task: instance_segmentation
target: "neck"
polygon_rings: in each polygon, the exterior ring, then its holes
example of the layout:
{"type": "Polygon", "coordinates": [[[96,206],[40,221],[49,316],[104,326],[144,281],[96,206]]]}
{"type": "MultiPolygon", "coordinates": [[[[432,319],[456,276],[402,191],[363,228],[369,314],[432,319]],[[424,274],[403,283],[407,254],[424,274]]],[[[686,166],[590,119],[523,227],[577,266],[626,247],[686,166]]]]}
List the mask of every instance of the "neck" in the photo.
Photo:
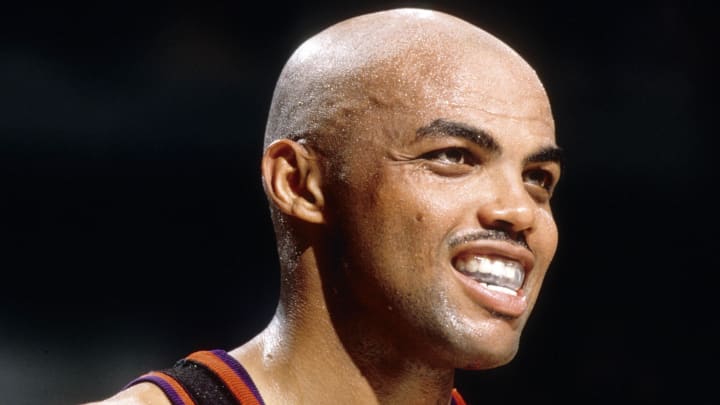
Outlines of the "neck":
{"type": "MultiPolygon", "coordinates": [[[[318,294],[294,295],[281,294],[282,299],[269,326],[248,343],[231,352],[248,370],[267,403],[300,404],[395,404],[402,403],[425,404],[448,404],[453,383],[454,369],[437,369],[401,352],[398,344],[389,340],[385,333],[376,333],[358,317],[349,314],[341,319],[331,316],[330,305],[322,292],[320,280],[311,278],[303,281],[301,288],[306,291],[314,291],[318,294]]],[[[304,270],[302,274],[314,274],[304,270]]]]}

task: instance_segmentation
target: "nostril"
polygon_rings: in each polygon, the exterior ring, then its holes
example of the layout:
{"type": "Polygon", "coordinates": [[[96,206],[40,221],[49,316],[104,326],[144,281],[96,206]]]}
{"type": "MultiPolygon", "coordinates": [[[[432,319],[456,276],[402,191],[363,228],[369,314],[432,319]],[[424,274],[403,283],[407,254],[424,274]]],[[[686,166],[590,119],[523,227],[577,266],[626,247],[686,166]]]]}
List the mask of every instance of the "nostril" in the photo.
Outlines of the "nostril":
{"type": "Polygon", "coordinates": [[[501,219],[497,219],[494,224],[499,228],[507,232],[511,232],[514,226],[510,221],[505,220],[501,219]]]}
{"type": "Polygon", "coordinates": [[[514,241],[517,232],[516,227],[514,223],[510,221],[501,219],[496,219],[491,225],[492,228],[498,230],[511,236],[514,241]]]}

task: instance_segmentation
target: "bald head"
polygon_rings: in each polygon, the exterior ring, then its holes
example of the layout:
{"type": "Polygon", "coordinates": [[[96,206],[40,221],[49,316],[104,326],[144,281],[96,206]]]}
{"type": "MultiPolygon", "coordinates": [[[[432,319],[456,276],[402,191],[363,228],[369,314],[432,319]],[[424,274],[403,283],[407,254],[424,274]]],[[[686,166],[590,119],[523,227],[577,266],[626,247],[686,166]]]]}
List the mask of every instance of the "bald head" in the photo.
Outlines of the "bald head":
{"type": "MultiPolygon", "coordinates": [[[[522,101],[525,97],[546,98],[544,91],[533,69],[512,49],[490,34],[456,17],[439,12],[419,9],[397,9],[368,14],[345,20],[326,29],[303,43],[290,58],[281,73],[275,90],[265,133],[265,146],[280,138],[307,139],[321,149],[340,152],[343,144],[362,128],[363,118],[392,110],[396,112],[414,111],[428,103],[456,103],[461,93],[467,91],[468,83],[473,83],[472,92],[504,86],[518,90],[507,100],[500,100],[489,94],[484,107],[490,112],[504,110],[499,104],[522,101]]],[[[521,105],[514,107],[518,114],[526,114],[521,105]]]]}
{"type": "MultiPolygon", "coordinates": [[[[546,93],[534,70],[512,49],[494,36],[459,18],[436,11],[417,9],[396,9],[358,16],[333,25],[307,40],[294,52],[282,70],[275,89],[265,132],[265,156],[274,142],[281,139],[296,141],[294,145],[321,157],[314,160],[321,175],[322,193],[312,202],[324,202],[323,213],[329,216],[346,196],[343,185],[352,177],[356,183],[363,177],[353,176],[387,156],[390,150],[400,151],[404,137],[437,120],[463,122],[478,127],[495,126],[502,121],[509,132],[543,134],[554,139],[554,125],[546,93]],[[519,131],[517,123],[527,123],[519,131]]],[[[302,251],[296,243],[306,238],[287,226],[287,219],[297,215],[284,211],[286,215],[278,215],[277,202],[270,206],[282,257],[294,257],[302,251]]]]}

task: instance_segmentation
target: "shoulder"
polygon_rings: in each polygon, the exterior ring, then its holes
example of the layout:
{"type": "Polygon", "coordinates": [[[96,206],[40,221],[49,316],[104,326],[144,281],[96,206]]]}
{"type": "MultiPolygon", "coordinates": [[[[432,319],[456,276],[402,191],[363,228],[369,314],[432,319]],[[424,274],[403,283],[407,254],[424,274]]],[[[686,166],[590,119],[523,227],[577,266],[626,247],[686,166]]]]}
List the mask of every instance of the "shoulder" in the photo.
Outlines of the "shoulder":
{"type": "Polygon", "coordinates": [[[95,402],[86,403],[80,405],[168,405],[172,405],[160,388],[151,383],[143,382],[128,388],[107,399],[95,402]]]}

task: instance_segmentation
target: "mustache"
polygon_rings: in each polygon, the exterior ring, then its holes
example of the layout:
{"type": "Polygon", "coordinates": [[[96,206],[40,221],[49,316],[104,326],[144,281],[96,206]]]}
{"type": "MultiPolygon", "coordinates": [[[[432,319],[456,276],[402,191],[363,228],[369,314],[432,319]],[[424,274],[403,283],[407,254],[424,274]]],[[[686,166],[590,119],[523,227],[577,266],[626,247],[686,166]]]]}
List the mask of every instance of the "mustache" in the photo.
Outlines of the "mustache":
{"type": "Polygon", "coordinates": [[[508,242],[526,249],[532,251],[527,243],[523,232],[517,233],[515,237],[508,232],[503,230],[498,230],[492,229],[490,230],[475,231],[470,233],[465,233],[453,236],[449,239],[448,244],[452,248],[465,243],[481,240],[496,240],[508,242]]]}

